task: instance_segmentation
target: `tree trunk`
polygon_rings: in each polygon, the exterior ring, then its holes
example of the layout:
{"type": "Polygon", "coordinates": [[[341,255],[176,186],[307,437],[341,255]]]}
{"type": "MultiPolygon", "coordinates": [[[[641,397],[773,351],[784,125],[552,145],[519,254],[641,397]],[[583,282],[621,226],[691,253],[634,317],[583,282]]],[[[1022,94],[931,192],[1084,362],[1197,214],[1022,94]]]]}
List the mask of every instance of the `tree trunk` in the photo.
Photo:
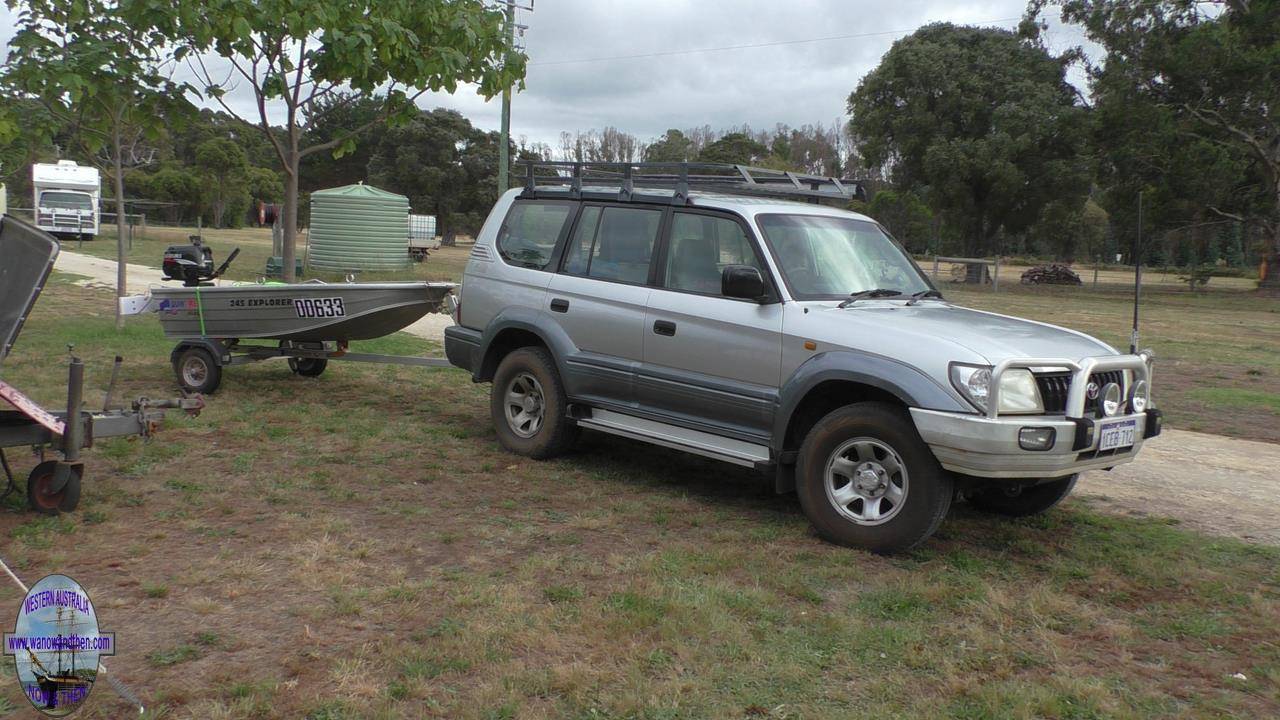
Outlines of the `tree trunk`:
{"type": "Polygon", "coordinates": [[[1275,205],[1272,213],[1271,222],[1262,223],[1264,231],[1270,235],[1265,244],[1263,250],[1264,274],[1260,279],[1259,289],[1268,294],[1280,295],[1280,179],[1277,179],[1273,187],[1275,205]]]}
{"type": "Polygon", "coordinates": [[[1261,280],[1259,288],[1270,293],[1280,293],[1280,222],[1272,227],[1272,235],[1263,254],[1265,266],[1265,276],[1261,280]]]}
{"type": "Polygon", "coordinates": [[[288,166],[285,176],[285,180],[282,227],[282,261],[283,281],[287,283],[295,282],[296,243],[299,194],[299,182],[298,178],[299,166],[298,154],[295,146],[289,151],[288,166]]]}
{"type": "MultiPolygon", "coordinates": [[[[113,183],[116,202],[117,230],[117,298],[123,298],[127,293],[127,278],[126,223],[121,140],[118,124],[114,129],[113,136],[113,183]]],[[[124,320],[119,301],[117,301],[115,311],[115,325],[117,330],[123,330],[124,320]]]]}

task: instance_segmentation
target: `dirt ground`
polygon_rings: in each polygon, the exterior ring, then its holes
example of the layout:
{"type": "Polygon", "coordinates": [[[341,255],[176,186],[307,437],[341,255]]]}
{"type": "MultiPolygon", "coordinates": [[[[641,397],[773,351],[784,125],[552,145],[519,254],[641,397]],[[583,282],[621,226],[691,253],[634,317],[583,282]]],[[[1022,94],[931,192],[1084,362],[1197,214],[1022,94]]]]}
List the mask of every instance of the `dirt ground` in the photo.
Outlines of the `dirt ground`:
{"type": "Polygon", "coordinates": [[[1075,493],[1098,500],[1096,507],[1104,511],[1140,516],[1165,516],[1204,533],[1231,536],[1251,541],[1280,545],[1280,445],[1166,428],[1162,435],[1145,444],[1137,460],[1108,472],[1096,471],[1084,474],[1075,493]]]}

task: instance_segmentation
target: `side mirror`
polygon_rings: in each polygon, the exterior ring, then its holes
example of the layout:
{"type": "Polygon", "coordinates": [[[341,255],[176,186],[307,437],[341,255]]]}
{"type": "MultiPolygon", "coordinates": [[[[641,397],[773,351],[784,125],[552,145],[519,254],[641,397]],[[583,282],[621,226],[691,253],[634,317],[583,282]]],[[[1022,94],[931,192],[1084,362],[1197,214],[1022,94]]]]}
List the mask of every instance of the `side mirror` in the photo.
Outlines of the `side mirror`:
{"type": "Polygon", "coordinates": [[[729,265],[722,270],[722,294],[727,297],[755,300],[761,299],[766,294],[765,283],[759,270],[753,267],[745,265],[729,265]]]}

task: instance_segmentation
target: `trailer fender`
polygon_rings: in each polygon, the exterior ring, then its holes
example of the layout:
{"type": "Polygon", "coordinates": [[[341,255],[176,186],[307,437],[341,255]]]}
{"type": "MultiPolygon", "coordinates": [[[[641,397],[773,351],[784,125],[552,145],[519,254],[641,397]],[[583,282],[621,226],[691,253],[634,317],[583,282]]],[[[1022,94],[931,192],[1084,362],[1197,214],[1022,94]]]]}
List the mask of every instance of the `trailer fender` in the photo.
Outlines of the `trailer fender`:
{"type": "Polygon", "coordinates": [[[170,360],[171,364],[176,363],[179,358],[187,349],[195,347],[205,349],[213,357],[220,367],[231,364],[231,354],[227,346],[219,340],[208,338],[188,338],[180,341],[171,352],[170,360]]]}

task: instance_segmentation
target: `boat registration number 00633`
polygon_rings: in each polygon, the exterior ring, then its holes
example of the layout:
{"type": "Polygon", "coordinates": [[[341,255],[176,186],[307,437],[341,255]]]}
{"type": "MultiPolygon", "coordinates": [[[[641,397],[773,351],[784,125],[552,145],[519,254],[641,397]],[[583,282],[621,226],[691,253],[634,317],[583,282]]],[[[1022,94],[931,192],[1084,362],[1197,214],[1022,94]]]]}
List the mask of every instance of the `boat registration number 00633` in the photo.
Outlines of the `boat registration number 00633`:
{"type": "Polygon", "coordinates": [[[1102,451],[1132,446],[1135,442],[1136,426],[1136,421],[1131,419],[1102,424],[1100,428],[1099,437],[1100,437],[1098,450],[1102,451]]]}
{"type": "Polygon", "coordinates": [[[305,298],[295,300],[294,305],[297,316],[301,318],[320,318],[345,317],[345,310],[342,298],[335,297],[333,298],[305,298]]]}

